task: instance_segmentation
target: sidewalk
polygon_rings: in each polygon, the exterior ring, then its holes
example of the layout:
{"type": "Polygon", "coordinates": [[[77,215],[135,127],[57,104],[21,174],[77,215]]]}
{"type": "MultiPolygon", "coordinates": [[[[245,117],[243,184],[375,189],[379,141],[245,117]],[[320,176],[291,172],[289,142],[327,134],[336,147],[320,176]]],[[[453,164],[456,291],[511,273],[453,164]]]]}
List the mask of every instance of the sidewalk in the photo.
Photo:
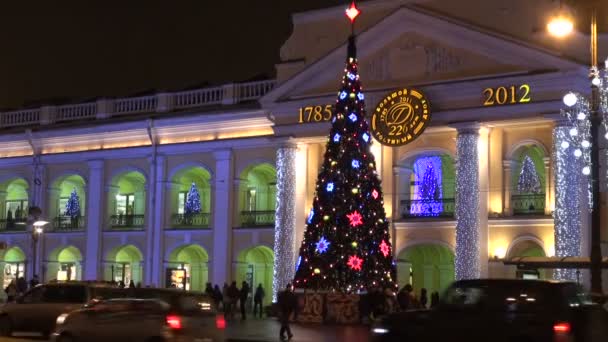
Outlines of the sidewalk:
{"type": "MultiPolygon", "coordinates": [[[[301,324],[293,323],[291,327],[294,338],[290,341],[297,342],[303,342],[307,341],[316,342],[339,342],[343,341],[354,342],[360,342],[369,341],[369,327],[362,325],[334,325],[312,324],[301,324]]],[[[232,320],[227,322],[226,336],[228,341],[247,341],[251,342],[256,341],[279,341],[279,334],[280,326],[279,322],[272,318],[264,319],[259,319],[249,318],[245,322],[238,319],[232,320]]]]}

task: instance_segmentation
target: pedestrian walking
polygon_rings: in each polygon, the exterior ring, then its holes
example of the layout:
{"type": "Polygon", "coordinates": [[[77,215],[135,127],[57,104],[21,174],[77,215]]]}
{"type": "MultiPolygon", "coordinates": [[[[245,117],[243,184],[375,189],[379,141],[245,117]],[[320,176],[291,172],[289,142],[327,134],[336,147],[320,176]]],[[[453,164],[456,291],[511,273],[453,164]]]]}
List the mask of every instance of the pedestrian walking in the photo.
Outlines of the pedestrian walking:
{"type": "Polygon", "coordinates": [[[221,305],[222,309],[223,307],[223,297],[222,292],[217,284],[216,284],[214,288],[214,292],[213,297],[216,304],[216,308],[219,310],[221,305]]]}
{"type": "Polygon", "coordinates": [[[209,282],[206,283],[205,294],[211,298],[213,298],[213,288],[211,283],[209,282]]]}
{"type": "Polygon", "coordinates": [[[17,286],[15,280],[16,279],[12,279],[8,286],[5,288],[5,292],[7,295],[7,302],[11,302],[14,301],[18,294],[17,286]]]}
{"type": "Polygon", "coordinates": [[[439,293],[436,291],[434,291],[431,295],[431,308],[435,308],[438,305],[439,301],[439,293]]]}
{"type": "MultiPolygon", "coordinates": [[[[227,315],[232,319],[234,319],[236,308],[240,296],[240,292],[238,288],[237,289],[236,281],[233,281],[228,289],[228,296],[227,315]]],[[[226,302],[226,297],[224,299],[226,302]]]]}
{"type": "Polygon", "coordinates": [[[256,318],[256,314],[259,307],[259,318],[262,318],[262,303],[265,296],[265,293],[261,283],[260,283],[256,289],[254,296],[254,303],[253,314],[256,318]]]}
{"type": "Polygon", "coordinates": [[[420,301],[421,308],[426,309],[427,307],[428,300],[427,293],[427,289],[422,287],[419,301],[420,301]]]}
{"type": "Polygon", "coordinates": [[[279,314],[279,318],[281,326],[280,331],[280,341],[289,340],[293,337],[289,324],[289,320],[291,315],[296,309],[297,299],[293,291],[292,285],[288,284],[285,290],[279,294],[278,299],[279,314]],[[287,336],[284,336],[286,332],[287,336]]]}
{"type": "Polygon", "coordinates": [[[16,284],[18,293],[20,295],[26,292],[28,287],[27,281],[26,281],[24,277],[19,277],[16,284]]]}
{"type": "Polygon", "coordinates": [[[131,290],[131,288],[135,288],[136,287],[134,281],[131,279],[129,282],[129,286],[128,286],[131,290]]]}
{"type": "Polygon", "coordinates": [[[241,317],[242,320],[246,320],[246,305],[247,299],[249,295],[250,289],[249,284],[245,281],[243,281],[239,296],[240,301],[241,317]]]}

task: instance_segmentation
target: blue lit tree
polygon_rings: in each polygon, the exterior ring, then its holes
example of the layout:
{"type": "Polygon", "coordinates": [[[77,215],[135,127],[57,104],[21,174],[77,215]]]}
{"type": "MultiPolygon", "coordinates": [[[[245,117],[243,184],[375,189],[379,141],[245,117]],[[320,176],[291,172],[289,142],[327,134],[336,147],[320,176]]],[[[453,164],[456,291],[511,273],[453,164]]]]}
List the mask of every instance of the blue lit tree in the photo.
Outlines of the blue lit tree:
{"type": "Polygon", "coordinates": [[[70,195],[70,196],[66,204],[64,215],[74,219],[80,216],[81,214],[80,204],[79,201],[79,197],[75,188],[74,188],[70,195]]]}
{"type": "Polygon", "coordinates": [[[186,201],[184,210],[184,214],[186,217],[190,217],[201,212],[201,204],[200,195],[197,188],[195,183],[193,182],[189,191],[186,197],[186,201]]]}
{"type": "Polygon", "coordinates": [[[78,222],[80,218],[81,212],[80,206],[79,199],[76,189],[74,188],[70,195],[70,196],[66,204],[64,215],[70,217],[71,228],[78,228],[79,225],[78,222]]]}
{"type": "Polygon", "coordinates": [[[420,186],[420,194],[422,200],[438,200],[440,196],[439,186],[438,181],[432,162],[428,162],[423,178],[422,183],[420,186]]]}

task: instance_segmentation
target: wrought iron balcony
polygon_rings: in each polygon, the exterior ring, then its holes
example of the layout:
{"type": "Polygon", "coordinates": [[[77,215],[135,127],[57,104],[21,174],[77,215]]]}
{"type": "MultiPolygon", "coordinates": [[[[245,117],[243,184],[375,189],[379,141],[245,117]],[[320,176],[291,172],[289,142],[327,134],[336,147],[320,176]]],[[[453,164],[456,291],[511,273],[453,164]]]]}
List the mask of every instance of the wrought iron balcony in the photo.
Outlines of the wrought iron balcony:
{"type": "Polygon", "coordinates": [[[0,231],[3,232],[13,232],[25,231],[26,229],[26,218],[17,218],[15,219],[9,219],[11,220],[4,219],[0,219],[0,231]]]}
{"type": "Polygon", "coordinates": [[[253,227],[274,226],[275,220],[275,210],[270,210],[268,211],[241,211],[241,227],[253,227]]]}
{"type": "Polygon", "coordinates": [[[128,229],[135,230],[139,230],[144,228],[145,219],[145,215],[111,215],[110,218],[110,229],[115,230],[128,229]]]}
{"type": "Polygon", "coordinates": [[[513,211],[513,215],[544,215],[545,211],[545,193],[539,194],[532,194],[516,195],[512,195],[511,199],[513,211]]]}
{"type": "Polygon", "coordinates": [[[69,216],[57,216],[53,221],[53,231],[74,231],[83,230],[85,226],[86,222],[86,218],[83,216],[72,218],[69,216]]]}
{"type": "Polygon", "coordinates": [[[444,199],[432,200],[404,200],[400,201],[401,215],[402,219],[413,218],[438,217],[449,218],[453,218],[455,210],[455,199],[451,198],[444,199]]]}
{"type": "Polygon", "coordinates": [[[204,229],[210,227],[210,213],[200,213],[196,214],[187,215],[183,214],[172,214],[171,221],[171,228],[199,229],[204,229]]]}

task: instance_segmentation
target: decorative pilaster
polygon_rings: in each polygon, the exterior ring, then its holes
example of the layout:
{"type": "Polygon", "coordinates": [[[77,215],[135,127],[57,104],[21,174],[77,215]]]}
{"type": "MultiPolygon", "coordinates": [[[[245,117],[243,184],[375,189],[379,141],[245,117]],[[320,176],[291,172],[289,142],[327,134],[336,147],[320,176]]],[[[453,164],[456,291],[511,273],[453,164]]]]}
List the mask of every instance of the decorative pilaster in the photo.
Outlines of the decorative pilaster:
{"type": "MultiPolygon", "coordinates": [[[[554,223],[555,245],[555,256],[559,257],[572,256],[581,256],[581,201],[585,199],[581,197],[581,172],[582,164],[579,158],[574,157],[575,146],[570,145],[568,135],[571,127],[565,122],[557,122],[553,130],[553,146],[555,182],[555,200],[554,223]]],[[[576,271],[572,269],[555,269],[553,278],[577,281],[576,271]]]]}
{"type": "Polygon", "coordinates": [[[552,210],[551,201],[551,181],[552,177],[551,172],[551,160],[549,157],[545,157],[544,159],[543,157],[545,176],[545,215],[551,215],[552,210]]]}
{"type": "Polygon", "coordinates": [[[166,164],[166,156],[158,155],[154,158],[150,158],[150,169],[151,173],[150,177],[149,194],[151,207],[153,210],[146,213],[149,224],[148,224],[151,234],[148,233],[149,255],[144,259],[148,261],[148,265],[144,264],[144,267],[150,275],[148,277],[150,284],[154,286],[161,286],[163,279],[163,272],[161,266],[163,258],[164,234],[163,227],[164,229],[165,216],[167,212],[165,205],[166,188],[165,184],[166,164]]]}
{"type": "Polygon", "coordinates": [[[503,216],[513,216],[513,209],[511,201],[513,186],[512,181],[513,177],[512,174],[514,166],[514,162],[511,160],[503,160],[503,178],[504,190],[503,195],[504,193],[503,202],[503,216]]]}
{"type": "Polygon", "coordinates": [[[296,209],[296,148],[292,145],[286,145],[278,148],[276,161],[277,169],[277,181],[275,227],[274,250],[275,257],[274,262],[273,289],[273,302],[276,301],[278,292],[294,279],[296,247],[295,245],[296,219],[295,213],[296,209]]]}
{"type": "Polygon", "coordinates": [[[296,168],[296,196],[295,203],[296,213],[295,211],[296,229],[295,234],[296,240],[295,244],[296,248],[301,245],[303,239],[306,226],[305,222],[308,209],[306,205],[307,197],[307,183],[308,161],[308,145],[304,144],[299,144],[297,147],[297,152],[298,168],[296,168]]]}
{"type": "Polygon", "coordinates": [[[103,275],[99,271],[100,251],[104,218],[103,212],[104,208],[103,204],[104,190],[103,192],[104,176],[104,160],[93,160],[88,162],[89,171],[87,195],[87,199],[92,199],[91,204],[98,198],[98,205],[87,205],[87,211],[86,218],[87,222],[86,229],[86,254],[84,262],[84,279],[89,280],[96,280],[101,279],[103,275]]]}
{"type": "Polygon", "coordinates": [[[35,206],[41,208],[43,211],[43,215],[48,215],[44,211],[44,201],[43,190],[46,183],[46,169],[45,165],[39,163],[39,161],[35,161],[33,167],[33,184],[32,197],[30,200],[30,208],[35,206]]]}
{"type": "Polygon", "coordinates": [[[479,153],[478,149],[479,133],[479,128],[458,128],[457,145],[456,201],[456,233],[455,276],[457,280],[480,278],[480,264],[479,260],[480,242],[479,202],[480,198],[479,177],[479,153]]]}
{"type": "Polygon", "coordinates": [[[0,191],[0,218],[2,219],[6,219],[6,202],[7,192],[5,191],[0,191]]]}
{"type": "Polygon", "coordinates": [[[230,150],[224,150],[213,152],[216,161],[214,179],[212,226],[213,234],[213,254],[211,262],[212,271],[210,281],[216,284],[222,284],[229,281],[231,278],[232,244],[231,246],[232,237],[233,199],[232,201],[233,187],[233,152],[230,150]]]}

